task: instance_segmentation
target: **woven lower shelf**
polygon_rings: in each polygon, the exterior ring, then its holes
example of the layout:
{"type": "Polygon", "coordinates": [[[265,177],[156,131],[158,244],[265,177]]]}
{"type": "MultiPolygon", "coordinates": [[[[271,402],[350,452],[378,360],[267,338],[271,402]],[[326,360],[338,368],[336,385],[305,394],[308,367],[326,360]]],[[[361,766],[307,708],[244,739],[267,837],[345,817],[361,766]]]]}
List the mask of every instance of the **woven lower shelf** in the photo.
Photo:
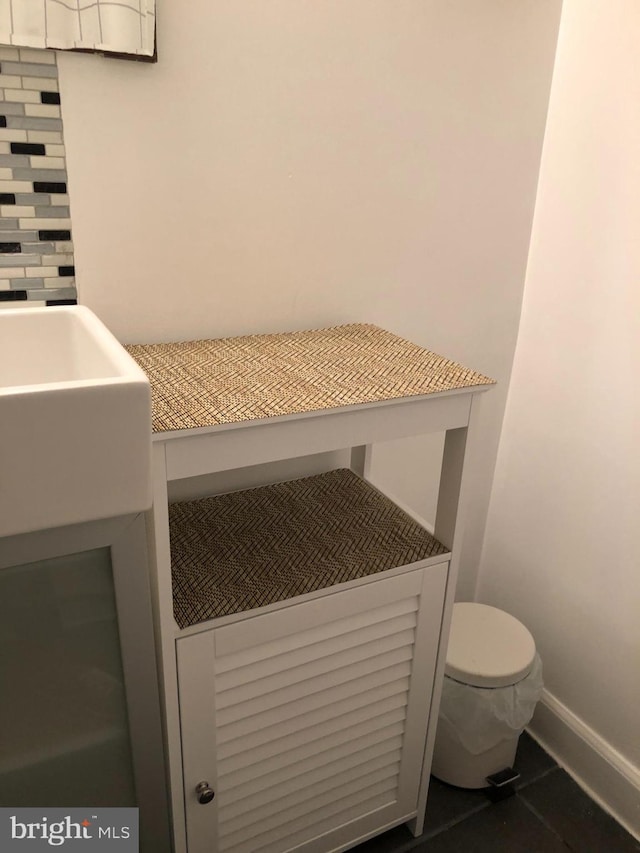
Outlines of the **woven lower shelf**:
{"type": "Polygon", "coordinates": [[[207,620],[249,610],[447,553],[448,549],[384,495],[346,468],[311,477],[192,501],[170,504],[169,509],[174,617],[181,629],[207,620]]]}

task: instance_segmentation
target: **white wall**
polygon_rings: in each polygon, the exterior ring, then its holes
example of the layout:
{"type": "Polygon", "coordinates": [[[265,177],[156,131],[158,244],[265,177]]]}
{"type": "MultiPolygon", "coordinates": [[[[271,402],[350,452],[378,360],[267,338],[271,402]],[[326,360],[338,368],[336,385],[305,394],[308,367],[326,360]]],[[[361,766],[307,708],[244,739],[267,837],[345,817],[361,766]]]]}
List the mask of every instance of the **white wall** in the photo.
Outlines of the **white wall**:
{"type": "Polygon", "coordinates": [[[637,533],[640,502],[640,397],[637,374],[640,363],[640,66],[640,7],[636,0],[564,1],[518,342],[493,489],[478,590],[479,599],[511,611],[532,629],[544,662],[548,706],[540,710],[539,731],[583,779],[640,834],[640,540],[637,533]]]}
{"type": "MultiPolygon", "coordinates": [[[[467,587],[472,588],[517,327],[561,0],[321,0],[194,0],[188,3],[158,1],[158,64],[154,66],[62,53],[59,62],[79,296],[125,343],[310,328],[355,321],[374,322],[497,378],[501,384],[484,406],[483,452],[475,471],[475,501],[463,563],[467,587]]],[[[379,479],[427,516],[433,516],[433,496],[409,446],[381,448],[374,469],[379,479]]]]}

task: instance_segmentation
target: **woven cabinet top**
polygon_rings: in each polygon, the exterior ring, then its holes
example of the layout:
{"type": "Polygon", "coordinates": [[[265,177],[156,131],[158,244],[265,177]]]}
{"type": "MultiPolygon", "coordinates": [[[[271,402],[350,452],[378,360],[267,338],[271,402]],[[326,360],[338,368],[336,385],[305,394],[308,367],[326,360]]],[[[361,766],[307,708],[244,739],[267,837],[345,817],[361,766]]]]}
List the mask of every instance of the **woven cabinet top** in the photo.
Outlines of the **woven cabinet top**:
{"type": "Polygon", "coordinates": [[[373,325],[351,324],[320,330],[155,344],[128,345],[126,349],[147,374],[151,384],[154,432],[191,429],[430,394],[492,384],[494,380],[373,325]]]}

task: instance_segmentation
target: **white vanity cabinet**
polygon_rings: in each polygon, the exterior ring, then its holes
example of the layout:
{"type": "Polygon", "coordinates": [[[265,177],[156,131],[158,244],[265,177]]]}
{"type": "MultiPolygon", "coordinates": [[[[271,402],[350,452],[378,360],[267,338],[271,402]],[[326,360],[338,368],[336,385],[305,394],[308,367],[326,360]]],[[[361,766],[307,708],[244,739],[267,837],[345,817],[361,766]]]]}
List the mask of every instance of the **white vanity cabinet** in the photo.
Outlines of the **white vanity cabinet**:
{"type": "MultiPolygon", "coordinates": [[[[148,519],[159,656],[161,662],[175,853],[326,853],[347,849],[404,821],[416,836],[422,829],[460,543],[460,514],[466,483],[465,455],[477,397],[493,381],[373,326],[354,325],[312,332],[128,347],[151,380],[154,412],[154,505],[148,519]],[[186,508],[188,554],[181,565],[173,527],[173,569],[168,483],[328,451],[350,450],[350,468],[367,487],[372,444],[427,432],[446,432],[434,536],[420,528],[426,550],[406,551],[398,563],[392,562],[394,527],[367,540],[349,539],[350,517],[336,502],[335,529],[346,532],[323,546],[323,503],[314,497],[309,514],[320,520],[308,543],[319,542],[320,556],[304,541],[291,559],[296,566],[304,555],[302,575],[274,557],[272,578],[267,542],[274,530],[274,554],[286,551],[298,525],[274,523],[265,508],[265,524],[256,526],[256,565],[228,569],[240,550],[253,551],[233,494],[225,503],[194,507],[194,525],[186,508]],[[210,557],[221,539],[228,543],[216,562],[210,557]],[[352,567],[364,547],[364,567],[352,567]]],[[[411,528],[416,520],[401,512],[411,528]]],[[[398,516],[398,531],[408,527],[398,516]]]]}
{"type": "Polygon", "coordinates": [[[412,818],[416,811],[446,585],[447,563],[441,563],[332,594],[178,640],[177,646],[187,830],[190,853],[219,850],[231,853],[334,850],[381,827],[412,818]],[[217,793],[209,808],[199,804],[195,789],[204,780],[217,793]]]}

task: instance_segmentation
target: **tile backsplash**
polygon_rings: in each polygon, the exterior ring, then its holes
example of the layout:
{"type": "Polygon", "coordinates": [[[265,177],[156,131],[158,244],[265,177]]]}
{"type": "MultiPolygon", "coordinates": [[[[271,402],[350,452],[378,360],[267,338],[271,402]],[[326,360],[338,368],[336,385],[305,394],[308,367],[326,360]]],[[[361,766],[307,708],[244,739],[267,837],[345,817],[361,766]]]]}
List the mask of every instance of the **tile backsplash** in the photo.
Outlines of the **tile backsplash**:
{"type": "Polygon", "coordinates": [[[74,260],[56,54],[51,50],[20,49],[0,46],[0,308],[76,303],[74,260]]]}

